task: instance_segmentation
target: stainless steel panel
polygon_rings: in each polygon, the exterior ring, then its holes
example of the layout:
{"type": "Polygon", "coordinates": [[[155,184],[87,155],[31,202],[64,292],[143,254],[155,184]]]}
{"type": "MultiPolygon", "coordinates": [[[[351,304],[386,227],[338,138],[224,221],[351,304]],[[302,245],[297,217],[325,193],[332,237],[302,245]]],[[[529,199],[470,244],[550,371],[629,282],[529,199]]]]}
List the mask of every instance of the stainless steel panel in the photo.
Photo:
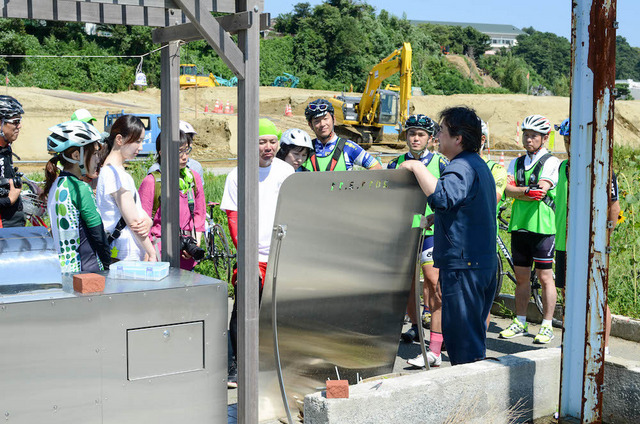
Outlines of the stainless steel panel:
{"type": "Polygon", "coordinates": [[[73,423],[173,423],[177,422],[214,423],[226,421],[227,323],[227,289],[225,283],[192,273],[171,269],[170,276],[159,282],[145,282],[108,279],[104,293],[89,296],[72,293],[70,277],[63,279],[64,291],[69,297],[61,300],[40,300],[16,301],[11,295],[12,301],[0,304],[0,340],[4,340],[0,353],[0,414],[12,422],[64,424],[73,423]],[[200,350],[200,361],[205,367],[197,371],[131,381],[127,379],[127,331],[148,327],[172,326],[202,321],[204,352],[200,350]]]}
{"type": "MultiPolygon", "coordinates": [[[[364,378],[390,372],[395,358],[412,277],[415,270],[416,253],[420,230],[412,227],[413,215],[424,214],[426,199],[412,174],[403,170],[381,171],[298,173],[290,176],[281,187],[275,225],[286,225],[286,235],[282,241],[277,279],[277,318],[280,354],[286,390],[291,408],[297,408],[295,400],[302,401],[304,396],[324,386],[327,378],[336,378],[335,367],[340,371],[340,377],[354,383],[357,374],[364,378]]],[[[274,265],[271,254],[260,313],[260,419],[271,419],[285,415],[276,379],[271,314],[272,308],[271,291],[274,265]]]]}
{"type": "Polygon", "coordinates": [[[52,238],[44,227],[20,227],[16,228],[0,228],[0,296],[45,290],[49,293],[62,290],[61,271],[58,253],[52,238]]]}
{"type": "Polygon", "coordinates": [[[134,380],[202,370],[204,369],[204,322],[196,322],[127,330],[127,350],[128,380],[134,380]]]}

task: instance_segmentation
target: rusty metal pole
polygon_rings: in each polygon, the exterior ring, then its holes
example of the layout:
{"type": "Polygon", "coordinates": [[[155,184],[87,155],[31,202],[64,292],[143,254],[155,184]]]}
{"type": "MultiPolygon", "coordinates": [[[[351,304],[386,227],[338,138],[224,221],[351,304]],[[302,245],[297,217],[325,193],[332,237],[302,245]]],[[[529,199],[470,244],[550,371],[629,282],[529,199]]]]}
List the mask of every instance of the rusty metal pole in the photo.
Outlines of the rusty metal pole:
{"type": "Polygon", "coordinates": [[[562,422],[596,423],[602,421],[602,400],[604,377],[604,333],[608,283],[609,238],[607,224],[610,193],[613,141],[616,17],[616,0],[572,0],[571,132],[567,248],[567,277],[560,399],[560,416],[562,422]]]}

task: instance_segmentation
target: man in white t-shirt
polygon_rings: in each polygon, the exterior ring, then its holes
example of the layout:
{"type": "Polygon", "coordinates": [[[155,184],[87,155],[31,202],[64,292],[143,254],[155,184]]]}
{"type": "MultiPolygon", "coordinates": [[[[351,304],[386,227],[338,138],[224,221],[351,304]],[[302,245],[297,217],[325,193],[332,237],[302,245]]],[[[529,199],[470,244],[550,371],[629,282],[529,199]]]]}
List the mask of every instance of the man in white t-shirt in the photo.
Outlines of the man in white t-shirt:
{"type": "MultiPolygon", "coordinates": [[[[290,175],[294,173],[294,169],[285,162],[275,157],[279,144],[280,132],[272,121],[266,119],[259,119],[259,217],[258,258],[261,277],[259,287],[261,296],[267,264],[279,190],[284,180],[290,175]]],[[[224,192],[220,207],[226,212],[232,240],[237,249],[237,237],[238,231],[237,222],[238,200],[238,168],[236,167],[229,174],[226,179],[224,192]]],[[[228,387],[237,387],[237,370],[235,358],[237,351],[237,296],[234,304],[229,327],[229,333],[234,357],[229,366],[228,387]]],[[[234,277],[232,281],[235,287],[235,270],[234,277]]]]}

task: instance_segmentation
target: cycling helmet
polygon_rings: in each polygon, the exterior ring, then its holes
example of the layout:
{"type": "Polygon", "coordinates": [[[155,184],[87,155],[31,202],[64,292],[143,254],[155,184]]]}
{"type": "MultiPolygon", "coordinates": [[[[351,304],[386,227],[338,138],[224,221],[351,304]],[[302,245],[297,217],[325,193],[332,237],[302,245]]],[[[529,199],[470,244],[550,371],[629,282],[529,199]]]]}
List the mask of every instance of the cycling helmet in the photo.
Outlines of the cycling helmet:
{"type": "Polygon", "coordinates": [[[485,121],[481,120],[481,130],[482,136],[483,134],[488,141],[489,135],[489,131],[487,123],[485,121]]]}
{"type": "Polygon", "coordinates": [[[197,133],[192,125],[186,121],[180,120],[179,123],[179,129],[186,134],[188,134],[197,135],[197,133]]]}
{"type": "Polygon", "coordinates": [[[308,133],[303,130],[297,128],[293,128],[285,131],[282,135],[280,141],[280,145],[288,145],[308,148],[313,150],[312,140],[308,133]]]}
{"type": "Polygon", "coordinates": [[[550,121],[546,118],[540,115],[531,115],[526,117],[523,121],[521,126],[522,130],[532,130],[542,134],[549,134],[551,127],[550,121]]]}
{"type": "Polygon", "coordinates": [[[563,136],[569,136],[570,134],[570,122],[569,118],[566,118],[560,125],[556,125],[554,126],[556,131],[559,131],[559,134],[563,136]]]}
{"type": "Polygon", "coordinates": [[[0,95],[0,119],[10,118],[15,116],[25,114],[21,104],[14,98],[10,96],[4,95],[0,95]]]}
{"type": "Polygon", "coordinates": [[[404,127],[405,131],[411,128],[416,128],[425,130],[430,136],[434,136],[436,133],[436,124],[432,119],[425,115],[421,114],[411,115],[406,121],[404,127]]]}
{"type": "Polygon", "coordinates": [[[52,133],[47,139],[47,146],[49,151],[55,153],[60,153],[65,160],[71,163],[76,163],[79,165],[82,175],[85,175],[84,146],[97,142],[101,144],[103,140],[102,135],[94,126],[83,121],[68,121],[49,128],[52,133]],[[65,156],[64,151],[71,147],[80,147],[80,159],[77,161],[65,156]]]}
{"type": "Polygon", "coordinates": [[[327,114],[327,112],[334,116],[334,108],[332,104],[328,101],[324,99],[318,99],[309,103],[305,109],[305,117],[309,123],[313,118],[321,117],[327,114]]]}

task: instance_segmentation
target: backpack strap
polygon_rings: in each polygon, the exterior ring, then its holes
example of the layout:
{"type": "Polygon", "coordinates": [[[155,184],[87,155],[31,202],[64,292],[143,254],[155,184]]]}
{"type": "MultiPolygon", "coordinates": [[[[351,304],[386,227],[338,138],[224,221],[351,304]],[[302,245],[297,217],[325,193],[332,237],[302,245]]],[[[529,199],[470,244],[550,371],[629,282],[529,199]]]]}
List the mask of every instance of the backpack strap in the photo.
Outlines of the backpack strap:
{"type": "Polygon", "coordinates": [[[525,186],[525,176],[524,178],[525,173],[524,164],[525,156],[521,156],[516,159],[515,167],[515,171],[516,183],[518,187],[522,187],[525,186]]]}
{"type": "Polygon", "coordinates": [[[536,164],[530,176],[528,183],[529,187],[537,184],[539,180],[539,176],[546,161],[553,156],[549,153],[547,153],[541,157],[536,164]]]}

